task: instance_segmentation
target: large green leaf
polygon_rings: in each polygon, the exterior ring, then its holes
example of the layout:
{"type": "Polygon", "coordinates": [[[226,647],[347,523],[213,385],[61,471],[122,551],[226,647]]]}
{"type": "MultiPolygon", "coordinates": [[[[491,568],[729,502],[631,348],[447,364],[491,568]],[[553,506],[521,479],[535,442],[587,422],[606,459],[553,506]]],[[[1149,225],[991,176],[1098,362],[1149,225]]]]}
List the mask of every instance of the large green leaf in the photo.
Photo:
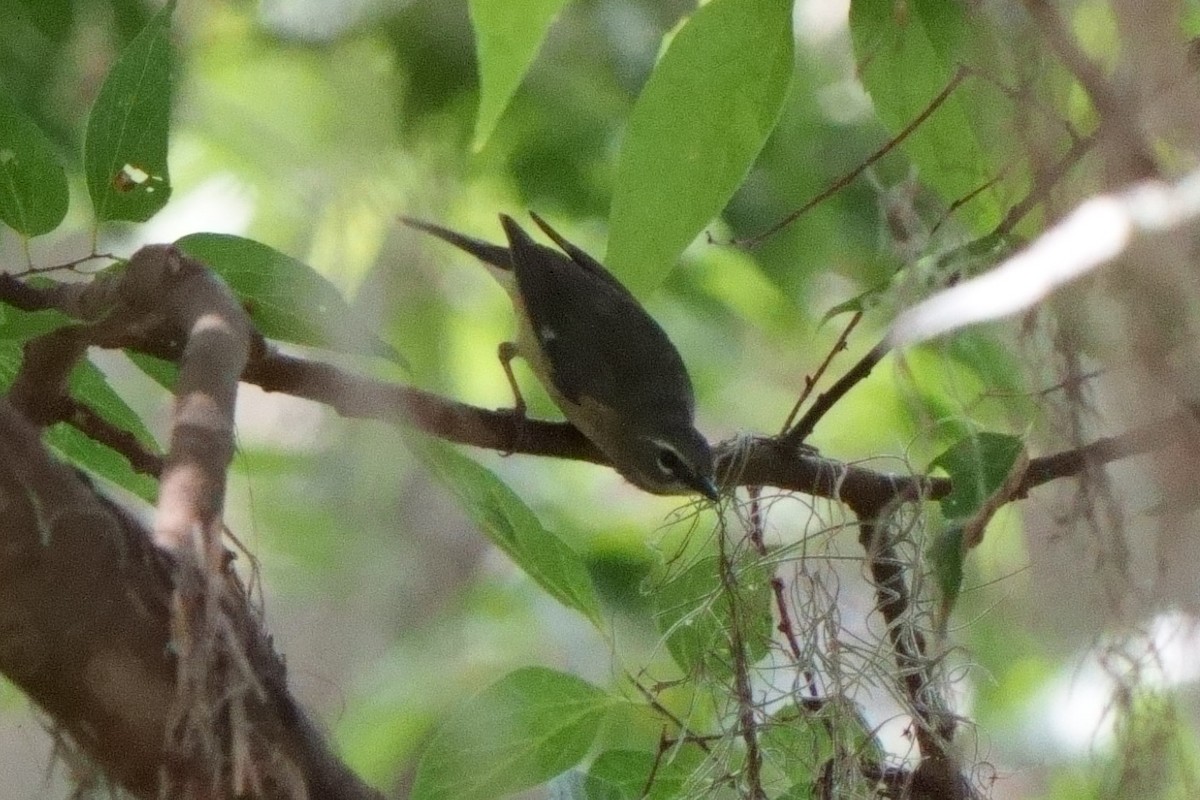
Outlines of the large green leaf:
{"type": "Polygon", "coordinates": [[[165,389],[173,392],[177,383],[179,370],[177,364],[132,350],[125,350],[126,355],[135,366],[165,389]]]}
{"type": "Polygon", "coordinates": [[[545,529],[531,509],[510,489],[492,473],[449,447],[432,441],[415,448],[424,462],[441,482],[456,495],[461,505],[485,534],[546,591],[562,603],[581,612],[596,624],[600,622],[600,607],[592,581],[580,556],[556,535],[545,529]]]}
{"type": "MultiPolygon", "coordinates": [[[[106,479],[151,503],[155,501],[157,494],[157,482],[153,477],[134,471],[124,456],[92,439],[74,427],[64,423],[52,427],[47,433],[47,442],[74,463],[106,479]]],[[[69,389],[73,398],[84,403],[106,421],[117,428],[132,434],[143,447],[152,453],[162,453],[159,445],[141,419],[111,387],[105,374],[90,361],[84,359],[75,368],[70,376],[69,389]]]]}
{"type": "Polygon", "coordinates": [[[469,9],[475,34],[480,86],[480,97],[473,144],[477,150],[483,147],[535,57],[547,32],[566,0],[470,0],[469,9]]]}
{"type": "Polygon", "coordinates": [[[127,47],[105,80],[89,117],[84,150],[85,173],[97,220],[145,221],[165,205],[171,192],[167,161],[171,95],[171,50],[168,38],[169,25],[175,2],[171,0],[127,47]]]}
{"type": "Polygon", "coordinates": [[[379,355],[403,364],[403,358],[392,348],[374,336],[332,283],[306,264],[262,243],[230,234],[198,233],[179,238],[175,244],[186,253],[203,262],[221,277],[243,302],[256,326],[267,337],[298,344],[379,355]]]}
{"type": "Polygon", "coordinates": [[[589,769],[585,784],[587,800],[668,800],[689,796],[683,791],[699,770],[703,761],[698,748],[689,747],[661,754],[645,751],[623,750],[609,750],[598,756],[589,769]]]}
{"type": "Polygon", "coordinates": [[[56,228],[65,216],[68,206],[68,186],[65,173],[50,142],[34,122],[21,113],[7,92],[0,88],[0,220],[25,236],[44,234],[56,228]]]}
{"type": "MultiPolygon", "coordinates": [[[[968,4],[943,2],[939,0],[910,0],[901,12],[894,0],[852,0],[850,22],[860,78],[871,97],[877,115],[893,134],[898,134],[921,117],[963,66],[973,66],[1003,82],[991,57],[1000,50],[990,46],[986,16],[972,12],[968,4]]],[[[920,170],[921,181],[939,191],[947,203],[962,200],[997,178],[1006,166],[1005,178],[976,193],[958,212],[977,230],[989,230],[999,221],[1006,206],[1006,195],[1025,178],[1013,162],[1011,146],[1015,139],[1005,127],[1013,110],[1012,104],[995,85],[980,78],[968,78],[901,143],[904,150],[920,170]]]]}
{"type": "Polygon", "coordinates": [[[672,657],[686,672],[701,671],[723,677],[733,674],[733,626],[737,623],[748,666],[766,655],[772,633],[772,597],[769,572],[759,564],[735,565],[735,579],[732,593],[722,582],[718,557],[710,556],[698,560],[678,574],[671,575],[653,588],[656,623],[663,634],[672,657]]]}
{"type": "Polygon", "coordinates": [[[747,173],[777,121],[793,70],[792,0],[714,0],[698,10],[677,33],[635,103],[619,159],[613,199],[607,264],[636,295],[656,286],[673,267],[682,251],[723,207],[747,173]]]}
{"type": "Polygon", "coordinates": [[[78,363],[70,376],[69,389],[73,397],[85,403],[101,417],[114,426],[133,435],[142,446],[154,452],[161,452],[153,435],[138,415],[109,384],[107,376],[89,360],[84,359],[78,363]]]}
{"type": "Polygon", "coordinates": [[[576,677],[544,668],[532,667],[513,672],[461,707],[434,735],[418,766],[411,794],[412,800],[487,800],[542,783],[576,764],[587,753],[609,709],[619,701],[600,689],[576,677]]]}
{"type": "Polygon", "coordinates": [[[65,459],[95,475],[103,478],[151,504],[156,501],[158,485],[153,477],[134,471],[124,456],[92,439],[74,427],[65,423],[59,423],[46,430],[45,441],[65,459]]]}

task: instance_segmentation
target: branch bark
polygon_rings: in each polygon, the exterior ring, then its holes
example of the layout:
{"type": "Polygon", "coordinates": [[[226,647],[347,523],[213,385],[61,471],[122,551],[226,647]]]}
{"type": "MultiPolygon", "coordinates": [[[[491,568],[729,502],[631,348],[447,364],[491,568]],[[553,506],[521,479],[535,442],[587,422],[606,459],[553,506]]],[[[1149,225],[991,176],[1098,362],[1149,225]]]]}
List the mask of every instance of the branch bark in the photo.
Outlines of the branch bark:
{"type": "MultiPolygon", "coordinates": [[[[79,473],[53,459],[41,443],[37,429],[5,400],[0,403],[0,501],[6,513],[0,548],[0,669],[78,742],[115,781],[139,798],[158,798],[162,771],[168,766],[167,729],[176,692],[177,663],[171,633],[177,559],[152,544],[150,532],[129,514],[102,497],[79,473]]],[[[269,756],[299,778],[299,786],[266,785],[253,796],[269,798],[342,798],[346,800],[379,800],[383,796],[360,781],[335,756],[287,690],[284,667],[247,602],[224,603],[258,686],[247,698],[248,714],[273,745],[269,756]]]]}

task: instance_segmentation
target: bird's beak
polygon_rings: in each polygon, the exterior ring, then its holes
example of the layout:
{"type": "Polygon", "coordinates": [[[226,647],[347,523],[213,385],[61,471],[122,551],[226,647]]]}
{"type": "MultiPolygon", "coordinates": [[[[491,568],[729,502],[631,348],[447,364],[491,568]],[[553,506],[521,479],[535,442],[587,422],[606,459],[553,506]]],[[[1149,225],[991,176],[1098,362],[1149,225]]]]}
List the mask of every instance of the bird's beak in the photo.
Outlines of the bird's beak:
{"type": "Polygon", "coordinates": [[[719,492],[714,480],[710,477],[697,477],[693,486],[697,491],[710,501],[715,503],[719,501],[719,492]]]}

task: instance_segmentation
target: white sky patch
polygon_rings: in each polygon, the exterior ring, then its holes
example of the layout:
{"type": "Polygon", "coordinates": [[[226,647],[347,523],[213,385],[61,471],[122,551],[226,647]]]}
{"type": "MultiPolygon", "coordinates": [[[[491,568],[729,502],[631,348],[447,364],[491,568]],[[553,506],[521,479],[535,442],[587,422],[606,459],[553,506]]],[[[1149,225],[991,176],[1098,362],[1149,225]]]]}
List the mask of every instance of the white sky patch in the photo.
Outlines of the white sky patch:
{"type": "Polygon", "coordinates": [[[376,0],[341,0],[337,3],[330,3],[326,0],[263,0],[258,11],[264,26],[281,35],[312,41],[331,41],[346,32],[363,20],[376,4],[376,0]]]}
{"type": "Polygon", "coordinates": [[[256,204],[253,190],[229,173],[218,173],[207,179],[185,194],[176,194],[164,209],[138,229],[137,244],[171,242],[188,234],[198,232],[211,232],[244,235],[254,215],[256,204]]]}
{"type": "Polygon", "coordinates": [[[793,18],[797,38],[809,44],[820,45],[842,34],[848,26],[848,19],[850,0],[801,0],[795,4],[793,18]]]}
{"type": "Polygon", "coordinates": [[[1110,744],[1113,734],[1113,699],[1122,681],[1151,690],[1167,690],[1200,680],[1200,662],[1195,656],[1200,650],[1200,619],[1172,610],[1157,616],[1146,625],[1146,635],[1132,636],[1126,641],[1123,652],[1137,657],[1137,662],[1126,665],[1124,672],[1118,671],[1119,658],[1110,658],[1107,668],[1103,662],[1103,651],[1091,651],[1074,660],[1049,686],[1032,701],[1031,708],[1040,711],[1038,723],[1044,723],[1055,744],[1070,752],[1085,753],[1096,747],[1104,747],[1110,744]]]}

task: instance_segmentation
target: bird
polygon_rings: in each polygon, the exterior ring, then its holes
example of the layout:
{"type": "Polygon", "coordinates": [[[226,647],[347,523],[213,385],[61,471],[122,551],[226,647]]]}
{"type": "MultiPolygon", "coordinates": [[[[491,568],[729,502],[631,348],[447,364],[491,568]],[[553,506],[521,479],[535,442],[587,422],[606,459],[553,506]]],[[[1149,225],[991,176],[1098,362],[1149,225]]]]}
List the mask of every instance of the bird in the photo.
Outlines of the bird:
{"type": "Polygon", "coordinates": [[[517,321],[515,341],[501,343],[497,352],[515,397],[515,411],[523,417],[526,407],[510,364],[514,357],[522,357],[569,422],[579,429],[611,462],[616,471],[636,486],[655,495],[699,494],[715,503],[719,498],[710,444],[695,426],[695,393],[683,359],[664,331],[635,298],[603,265],[559,234],[535,212],[530,217],[559,250],[537,243],[511,216],[499,215],[508,246],[486,242],[413,217],[401,216],[401,223],[432,235],[476,257],[509,294],[517,321]]]}

